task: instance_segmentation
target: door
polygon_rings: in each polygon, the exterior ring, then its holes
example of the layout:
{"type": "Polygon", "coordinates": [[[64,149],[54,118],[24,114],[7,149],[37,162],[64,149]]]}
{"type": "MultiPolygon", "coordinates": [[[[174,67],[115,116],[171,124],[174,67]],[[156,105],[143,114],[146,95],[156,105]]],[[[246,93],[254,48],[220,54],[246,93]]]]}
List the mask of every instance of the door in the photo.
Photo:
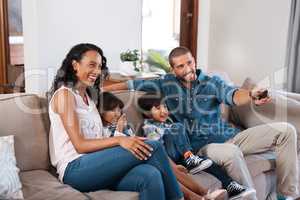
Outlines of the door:
{"type": "Polygon", "coordinates": [[[195,59],[197,58],[197,44],[198,24],[198,18],[199,0],[181,0],[181,10],[180,31],[180,46],[184,46],[190,49],[195,59]]]}
{"type": "Polygon", "coordinates": [[[24,92],[25,85],[24,84],[24,65],[23,34],[22,28],[21,7],[21,0],[0,0],[0,93],[24,92]]]}
{"type": "Polygon", "coordinates": [[[6,70],[9,63],[9,54],[8,35],[8,21],[7,16],[8,18],[7,9],[7,0],[0,0],[0,94],[5,92],[5,87],[7,83],[7,72],[6,70]]]}

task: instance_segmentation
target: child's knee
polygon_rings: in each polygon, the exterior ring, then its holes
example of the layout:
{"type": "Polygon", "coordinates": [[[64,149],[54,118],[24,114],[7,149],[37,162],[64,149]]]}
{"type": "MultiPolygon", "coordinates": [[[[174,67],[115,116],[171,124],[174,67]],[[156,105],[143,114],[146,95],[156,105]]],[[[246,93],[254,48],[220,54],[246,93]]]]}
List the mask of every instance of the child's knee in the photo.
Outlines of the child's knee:
{"type": "Polygon", "coordinates": [[[161,142],[160,141],[152,140],[148,140],[144,142],[149,145],[153,148],[153,152],[163,148],[163,146],[161,142]]]}

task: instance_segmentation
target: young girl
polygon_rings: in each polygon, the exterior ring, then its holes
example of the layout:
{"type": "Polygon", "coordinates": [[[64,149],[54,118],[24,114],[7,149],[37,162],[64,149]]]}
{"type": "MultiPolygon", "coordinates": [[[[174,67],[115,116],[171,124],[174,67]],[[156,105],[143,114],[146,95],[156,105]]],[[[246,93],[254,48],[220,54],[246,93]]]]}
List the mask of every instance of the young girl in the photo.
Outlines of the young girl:
{"type": "MultiPolygon", "coordinates": [[[[103,92],[101,96],[102,103],[98,109],[101,116],[104,127],[104,132],[108,137],[121,136],[135,136],[133,129],[129,126],[127,122],[126,117],[122,110],[124,106],[124,104],[121,100],[111,93],[107,92],[103,92]]],[[[217,190],[213,192],[208,194],[208,190],[200,186],[194,181],[190,175],[188,175],[186,170],[183,166],[177,165],[170,159],[171,166],[179,182],[185,198],[186,200],[193,199],[197,200],[198,199],[213,199],[220,200],[225,198],[226,194],[226,190],[217,190]]]]}
{"type": "Polygon", "coordinates": [[[122,110],[124,106],[123,102],[114,95],[111,93],[107,92],[103,92],[101,95],[101,102],[102,102],[98,109],[99,112],[102,119],[103,125],[103,129],[104,133],[107,137],[120,136],[134,136],[134,134],[133,129],[129,126],[127,122],[126,117],[122,110]]]}

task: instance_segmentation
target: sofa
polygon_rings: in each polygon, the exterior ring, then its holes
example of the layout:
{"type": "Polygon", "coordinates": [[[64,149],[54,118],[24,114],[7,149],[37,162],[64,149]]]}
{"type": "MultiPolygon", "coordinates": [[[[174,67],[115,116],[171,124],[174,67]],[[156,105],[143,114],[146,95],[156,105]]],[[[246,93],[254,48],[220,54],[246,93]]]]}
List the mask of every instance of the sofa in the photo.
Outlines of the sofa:
{"type": "MultiPolygon", "coordinates": [[[[0,94],[0,136],[15,135],[15,149],[18,167],[20,168],[20,176],[24,198],[29,200],[64,199],[80,200],[87,199],[109,200],[113,199],[122,200],[133,200],[138,199],[138,193],[134,192],[120,192],[104,190],[86,193],[82,193],[60,182],[57,178],[56,170],[50,165],[48,142],[48,136],[50,124],[47,110],[48,108],[46,98],[34,94],[19,93],[15,94],[0,94]]],[[[250,105],[235,108],[230,110],[224,109],[224,117],[226,117],[234,123],[245,128],[263,123],[275,121],[287,121],[294,124],[299,134],[300,130],[300,94],[292,94],[288,97],[278,93],[271,104],[258,107],[250,105]],[[273,110],[276,108],[280,110],[279,114],[273,110]],[[284,113],[287,116],[283,117],[284,113]]],[[[276,181],[274,155],[271,151],[267,153],[253,155],[245,157],[255,184],[258,200],[271,199],[276,199],[276,181]]],[[[125,112],[129,121],[135,125],[141,123],[142,118],[136,108],[137,98],[144,93],[132,91],[121,91],[114,93],[125,102],[125,112]]],[[[220,183],[217,179],[210,175],[203,172],[193,176],[195,180],[203,185],[212,189],[221,187],[220,183]]]]}

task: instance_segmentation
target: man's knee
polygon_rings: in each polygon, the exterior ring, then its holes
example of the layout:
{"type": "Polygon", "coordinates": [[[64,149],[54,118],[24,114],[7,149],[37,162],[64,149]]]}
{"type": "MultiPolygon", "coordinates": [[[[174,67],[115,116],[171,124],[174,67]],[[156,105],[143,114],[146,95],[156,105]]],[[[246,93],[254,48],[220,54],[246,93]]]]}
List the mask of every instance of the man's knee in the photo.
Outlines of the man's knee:
{"type": "Polygon", "coordinates": [[[287,133],[287,138],[288,136],[291,140],[296,141],[297,139],[297,132],[295,127],[293,127],[295,126],[289,123],[286,123],[287,128],[286,135],[287,133]]]}
{"type": "Polygon", "coordinates": [[[297,139],[297,133],[296,128],[292,124],[285,122],[279,122],[274,124],[273,123],[273,127],[278,130],[281,134],[289,140],[292,141],[296,141],[297,139]]]}
{"type": "Polygon", "coordinates": [[[239,147],[233,144],[225,143],[223,144],[213,144],[204,149],[204,154],[206,154],[206,155],[214,160],[218,161],[219,160],[223,162],[223,163],[226,162],[231,161],[238,158],[239,160],[242,156],[243,158],[243,154],[239,147]]]}
{"type": "Polygon", "coordinates": [[[233,144],[225,144],[229,146],[226,147],[226,151],[225,149],[224,153],[228,160],[229,158],[230,160],[238,158],[243,157],[243,154],[239,147],[233,144]]]}

